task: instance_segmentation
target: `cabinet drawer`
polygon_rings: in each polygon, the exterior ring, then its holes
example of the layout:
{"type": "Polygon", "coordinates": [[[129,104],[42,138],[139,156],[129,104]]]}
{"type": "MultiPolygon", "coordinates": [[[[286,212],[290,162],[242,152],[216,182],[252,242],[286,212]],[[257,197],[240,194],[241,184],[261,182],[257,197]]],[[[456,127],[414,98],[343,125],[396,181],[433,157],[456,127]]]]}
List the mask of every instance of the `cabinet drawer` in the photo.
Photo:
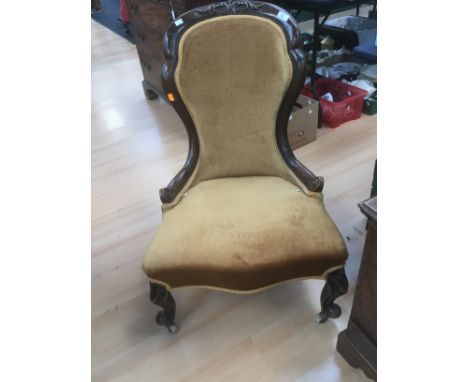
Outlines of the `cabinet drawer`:
{"type": "Polygon", "coordinates": [[[132,27],[134,36],[137,46],[138,52],[146,56],[156,58],[162,62],[164,58],[163,39],[163,33],[146,27],[138,23],[133,23],[132,27]]]}
{"type": "Polygon", "coordinates": [[[142,67],[143,76],[146,81],[150,83],[155,87],[159,89],[162,89],[161,82],[161,74],[162,62],[154,57],[147,56],[143,54],[139,53],[141,67],[142,67]]]}
{"type": "Polygon", "coordinates": [[[140,23],[159,32],[164,33],[172,20],[170,4],[168,0],[129,0],[128,5],[129,16],[132,23],[140,23]]]}

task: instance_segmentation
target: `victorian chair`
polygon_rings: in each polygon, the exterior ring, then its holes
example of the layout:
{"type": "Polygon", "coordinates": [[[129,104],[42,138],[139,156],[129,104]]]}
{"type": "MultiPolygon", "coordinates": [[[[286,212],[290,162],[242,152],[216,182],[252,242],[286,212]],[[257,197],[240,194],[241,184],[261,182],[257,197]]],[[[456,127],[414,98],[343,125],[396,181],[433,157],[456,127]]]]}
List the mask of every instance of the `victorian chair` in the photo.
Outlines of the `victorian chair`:
{"type": "Polygon", "coordinates": [[[171,24],[164,38],[166,62],[162,70],[162,82],[167,98],[183,121],[188,133],[189,147],[188,157],[184,166],[166,188],[160,190],[163,214],[161,224],[144,258],[143,269],[150,281],[150,300],[162,308],[155,321],[174,332],[175,303],[170,291],[179,287],[203,287],[238,293],[256,292],[289,280],[316,278],[327,280],[321,295],[321,311],[318,316],[319,322],[338,317],[342,310],[333,301],[347,292],[348,283],[344,270],[347,253],[344,241],[324,208],[322,192],[324,181],[306,168],[296,159],[288,143],[287,126],[291,111],[305,80],[306,64],[301,48],[302,44],[296,22],[285,10],[267,3],[240,0],[213,4],[187,12],[171,24]]]}

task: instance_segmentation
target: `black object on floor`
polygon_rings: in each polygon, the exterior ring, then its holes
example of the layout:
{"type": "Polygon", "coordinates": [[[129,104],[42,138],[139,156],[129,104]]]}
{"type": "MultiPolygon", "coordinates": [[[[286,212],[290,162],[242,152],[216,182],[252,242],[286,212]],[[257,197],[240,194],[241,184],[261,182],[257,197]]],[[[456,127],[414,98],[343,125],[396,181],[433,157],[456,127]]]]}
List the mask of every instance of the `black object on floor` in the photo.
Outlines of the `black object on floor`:
{"type": "Polygon", "coordinates": [[[120,0],[101,0],[101,9],[91,15],[93,19],[132,43],[135,44],[135,41],[132,34],[130,25],[126,25],[121,21],[120,6],[120,0]]]}

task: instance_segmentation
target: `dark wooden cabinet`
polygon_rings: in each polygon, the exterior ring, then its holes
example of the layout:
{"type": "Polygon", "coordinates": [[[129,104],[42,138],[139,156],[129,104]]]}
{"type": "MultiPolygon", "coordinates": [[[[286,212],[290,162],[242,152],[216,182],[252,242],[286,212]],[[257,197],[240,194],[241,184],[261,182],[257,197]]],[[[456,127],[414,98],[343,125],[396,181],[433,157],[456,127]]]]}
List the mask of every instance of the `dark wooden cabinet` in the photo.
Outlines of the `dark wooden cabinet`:
{"type": "Polygon", "coordinates": [[[148,99],[152,99],[161,96],[165,97],[161,84],[161,69],[164,62],[163,39],[164,34],[168,26],[173,20],[173,16],[177,17],[189,10],[210,3],[214,1],[200,0],[127,0],[128,12],[130,19],[139,57],[143,75],[143,87],[145,95],[148,99]]]}
{"type": "Polygon", "coordinates": [[[361,368],[369,378],[377,380],[377,198],[375,197],[358,204],[362,212],[368,219],[366,239],[364,247],[358,279],[356,286],[353,304],[347,328],[339,334],[338,338],[337,347],[338,352],[342,355],[351,366],[361,368]]]}

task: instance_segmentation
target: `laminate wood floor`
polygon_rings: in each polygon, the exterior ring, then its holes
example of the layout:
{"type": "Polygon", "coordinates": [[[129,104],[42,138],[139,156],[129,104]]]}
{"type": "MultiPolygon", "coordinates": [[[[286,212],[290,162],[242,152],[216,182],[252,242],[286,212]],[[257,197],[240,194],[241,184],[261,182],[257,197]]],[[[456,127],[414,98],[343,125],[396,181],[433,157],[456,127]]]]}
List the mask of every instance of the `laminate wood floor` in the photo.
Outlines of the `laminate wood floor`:
{"type": "Polygon", "coordinates": [[[347,241],[350,254],[347,270],[350,280],[350,292],[338,301],[343,309],[341,318],[319,325],[313,318],[320,310],[319,302],[323,281],[314,280],[288,283],[253,295],[239,295],[200,289],[180,289],[173,293],[177,303],[176,322],[180,331],[175,335],[169,335],[166,329],[156,325],[154,319],[157,309],[148,299],[148,282],[140,267],[144,253],[161,220],[158,189],[164,187],[185,161],[187,146],[186,132],[175,112],[161,100],[145,100],[141,85],[142,75],[135,46],[92,20],[92,377],[93,381],[315,381],[322,382],[367,380],[362,372],[351,368],[335,350],[337,335],[347,325],[365,232],[365,220],[358,210],[357,203],[368,197],[376,151],[376,118],[366,116],[335,129],[324,128],[320,130],[318,140],[297,150],[296,155],[306,165],[325,178],[325,202],[329,212],[347,241]]]}

